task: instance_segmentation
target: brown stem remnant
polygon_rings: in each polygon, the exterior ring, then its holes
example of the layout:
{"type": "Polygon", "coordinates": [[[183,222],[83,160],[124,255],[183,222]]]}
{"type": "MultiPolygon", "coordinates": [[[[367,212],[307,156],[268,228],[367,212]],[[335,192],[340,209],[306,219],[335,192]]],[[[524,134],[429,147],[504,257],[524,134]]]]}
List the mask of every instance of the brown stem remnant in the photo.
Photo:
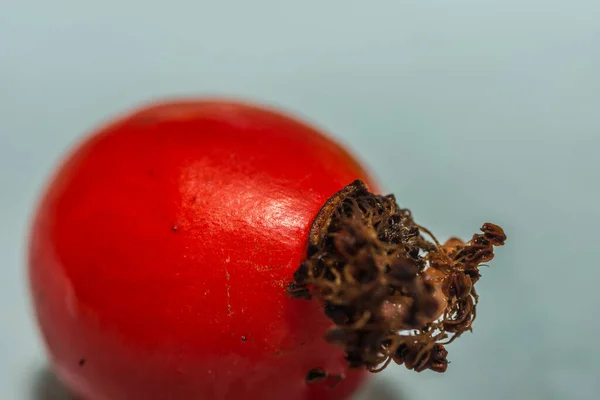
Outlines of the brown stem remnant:
{"type": "Polygon", "coordinates": [[[365,367],[372,372],[382,371],[391,361],[418,372],[428,369],[443,373],[448,366],[446,345],[466,331],[471,330],[478,298],[474,285],[480,277],[478,266],[493,259],[493,246],[503,246],[506,236],[501,228],[488,222],[482,226],[482,234],[476,234],[467,243],[453,237],[442,246],[429,231],[414,222],[409,210],[399,208],[393,195],[383,196],[370,193],[363,182],[357,180],[343,189],[327,201],[315,219],[310,232],[307,256],[294,275],[294,280],[287,288],[291,296],[302,299],[316,298],[323,303],[325,315],[335,324],[325,335],[325,340],[340,346],[345,350],[350,367],[357,368],[365,367]]]}

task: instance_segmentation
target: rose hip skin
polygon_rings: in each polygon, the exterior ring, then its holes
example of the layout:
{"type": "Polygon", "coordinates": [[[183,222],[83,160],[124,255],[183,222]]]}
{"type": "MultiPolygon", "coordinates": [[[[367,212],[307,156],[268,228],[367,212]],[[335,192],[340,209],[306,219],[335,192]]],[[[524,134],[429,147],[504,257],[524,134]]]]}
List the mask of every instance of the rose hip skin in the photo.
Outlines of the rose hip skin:
{"type": "Polygon", "coordinates": [[[317,302],[296,300],[286,295],[285,288],[305,255],[310,223],[328,198],[357,178],[374,187],[365,170],[344,149],[309,126],[278,113],[234,102],[192,100],[151,106],[124,117],[87,139],[66,159],[50,183],[35,214],[30,243],[29,275],[35,310],[55,371],[68,388],[86,400],[187,400],[191,399],[332,400],[346,398],[363,380],[363,370],[348,370],[341,349],[323,341],[323,335],[332,325],[317,302]],[[306,383],[307,372],[316,369],[347,376],[333,387],[327,379],[306,383]]]}

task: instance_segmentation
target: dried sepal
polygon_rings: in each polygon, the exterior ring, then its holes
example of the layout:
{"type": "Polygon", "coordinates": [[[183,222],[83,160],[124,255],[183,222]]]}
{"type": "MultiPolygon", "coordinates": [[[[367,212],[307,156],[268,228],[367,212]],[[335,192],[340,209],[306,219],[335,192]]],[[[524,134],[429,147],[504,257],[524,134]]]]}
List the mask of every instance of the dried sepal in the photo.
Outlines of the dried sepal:
{"type": "Polygon", "coordinates": [[[294,275],[294,280],[288,287],[289,295],[301,299],[317,298],[323,304],[325,314],[334,325],[325,335],[325,341],[344,347],[349,366],[353,368],[365,368],[373,372],[381,371],[392,361],[418,372],[428,369],[443,373],[448,366],[446,345],[472,327],[478,298],[474,285],[480,277],[478,266],[493,259],[493,247],[505,244],[506,236],[499,226],[487,223],[482,226],[482,234],[476,234],[466,243],[453,237],[443,245],[425,228],[415,223],[409,210],[401,209],[392,195],[384,196],[371,193],[361,181],[355,181],[330,198],[314,221],[310,232],[307,256],[294,275]]]}

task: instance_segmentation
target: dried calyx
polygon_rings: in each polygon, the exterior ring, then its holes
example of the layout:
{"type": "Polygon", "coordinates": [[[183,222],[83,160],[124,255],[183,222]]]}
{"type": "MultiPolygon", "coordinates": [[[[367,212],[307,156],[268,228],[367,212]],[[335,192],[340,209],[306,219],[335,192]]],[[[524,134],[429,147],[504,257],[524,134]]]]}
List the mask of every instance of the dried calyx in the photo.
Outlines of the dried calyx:
{"type": "Polygon", "coordinates": [[[289,295],[301,299],[317,298],[323,303],[325,315],[333,321],[333,327],[324,335],[327,341],[343,347],[350,367],[359,368],[364,367],[373,372],[382,371],[392,360],[418,372],[428,369],[444,373],[448,364],[445,346],[466,331],[471,331],[478,297],[474,287],[480,276],[478,266],[493,259],[493,246],[502,246],[507,238],[500,227],[486,222],[481,229],[483,234],[476,234],[466,243],[454,237],[442,245],[425,229],[414,222],[409,210],[399,208],[393,195],[384,196],[372,194],[361,181],[355,181],[330,198],[314,221],[310,232],[307,256],[294,275],[294,281],[288,287],[289,295]]]}

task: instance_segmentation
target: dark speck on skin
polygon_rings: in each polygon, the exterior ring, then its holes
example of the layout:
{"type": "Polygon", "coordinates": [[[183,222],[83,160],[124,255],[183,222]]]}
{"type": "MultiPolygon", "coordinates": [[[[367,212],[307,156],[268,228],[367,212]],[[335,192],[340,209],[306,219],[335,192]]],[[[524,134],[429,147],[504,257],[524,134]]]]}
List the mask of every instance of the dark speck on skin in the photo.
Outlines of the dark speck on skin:
{"type": "Polygon", "coordinates": [[[247,340],[246,336],[242,336],[241,338],[242,342],[246,342],[247,340]]]}
{"type": "Polygon", "coordinates": [[[320,381],[326,379],[328,375],[326,371],[321,368],[312,368],[308,373],[305,379],[307,383],[311,383],[320,381]]]}
{"type": "Polygon", "coordinates": [[[175,225],[175,227],[174,225],[171,229],[173,232],[177,232],[178,228],[179,227],[175,225]]]}
{"type": "Polygon", "coordinates": [[[85,365],[86,361],[87,360],[83,358],[79,360],[78,364],[81,368],[82,367],[85,365]]]}

